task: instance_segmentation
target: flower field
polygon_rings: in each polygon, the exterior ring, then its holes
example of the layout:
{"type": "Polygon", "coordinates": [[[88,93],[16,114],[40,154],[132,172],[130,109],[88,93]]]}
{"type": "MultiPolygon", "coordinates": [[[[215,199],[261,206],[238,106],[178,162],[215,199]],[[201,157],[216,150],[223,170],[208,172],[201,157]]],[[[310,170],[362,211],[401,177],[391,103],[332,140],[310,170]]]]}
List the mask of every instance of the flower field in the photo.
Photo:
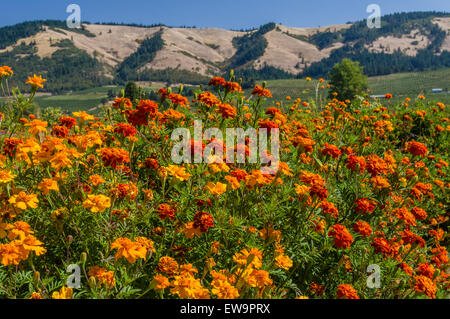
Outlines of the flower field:
{"type": "MultiPolygon", "coordinates": [[[[326,298],[370,299],[377,298],[449,298],[448,266],[449,132],[450,128],[448,106],[428,101],[424,95],[394,104],[388,92],[383,102],[361,99],[340,101],[338,94],[330,101],[286,97],[281,103],[272,101],[270,92],[262,83],[245,96],[237,79],[212,78],[208,87],[197,91],[193,100],[185,98],[182,90],[160,89],[158,101],[117,98],[96,117],[83,111],[70,114],[31,114],[30,110],[35,93],[46,84],[41,76],[29,77],[30,95],[23,95],[9,84],[15,71],[4,65],[0,70],[1,90],[5,98],[0,104],[0,298],[165,298],[215,298],[222,299],[245,298],[326,298]],[[259,163],[174,163],[170,154],[176,142],[171,137],[175,128],[192,127],[194,120],[201,120],[205,128],[278,128],[280,142],[278,172],[262,175],[259,163]]],[[[202,154],[210,142],[225,148],[224,139],[191,140],[190,155],[202,154]]],[[[243,150],[248,157],[252,139],[246,139],[245,143],[236,145],[234,151],[243,150]]],[[[320,92],[320,81],[311,79],[311,91],[320,92]]]]}

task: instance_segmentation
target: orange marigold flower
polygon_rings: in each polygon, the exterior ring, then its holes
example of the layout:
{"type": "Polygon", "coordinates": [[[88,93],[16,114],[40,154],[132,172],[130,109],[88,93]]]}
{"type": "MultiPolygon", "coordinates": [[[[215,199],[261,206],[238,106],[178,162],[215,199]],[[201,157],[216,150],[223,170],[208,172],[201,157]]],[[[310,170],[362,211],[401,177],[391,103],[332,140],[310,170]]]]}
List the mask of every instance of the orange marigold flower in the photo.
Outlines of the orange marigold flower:
{"type": "Polygon", "coordinates": [[[337,291],[337,296],[342,299],[360,299],[356,291],[352,286],[353,285],[344,284],[342,284],[338,286],[337,291]]]}
{"type": "Polygon", "coordinates": [[[155,287],[153,288],[156,290],[160,289],[164,289],[170,287],[170,283],[168,279],[168,278],[161,274],[157,274],[153,276],[153,278],[156,282],[157,283],[155,287]]]}
{"type": "Polygon", "coordinates": [[[147,254],[147,248],[143,245],[139,243],[134,242],[127,238],[120,237],[115,240],[111,245],[111,249],[118,249],[115,255],[115,259],[117,260],[122,257],[128,260],[129,263],[134,264],[137,258],[141,258],[145,259],[147,254]]]}
{"type": "Polygon", "coordinates": [[[352,236],[346,227],[340,224],[335,224],[337,225],[332,226],[328,233],[328,235],[334,237],[334,243],[335,247],[340,248],[346,249],[350,247],[353,242],[353,238],[352,236]]]}
{"type": "Polygon", "coordinates": [[[41,75],[39,76],[38,77],[35,73],[33,76],[33,77],[28,76],[28,80],[24,83],[29,84],[31,84],[33,89],[37,89],[38,87],[42,88],[44,87],[43,84],[46,80],[47,79],[43,79],[41,75]]]}
{"type": "Polygon", "coordinates": [[[352,226],[353,230],[361,235],[361,236],[366,237],[370,237],[372,230],[370,226],[367,222],[360,220],[352,226]]]}
{"type": "Polygon", "coordinates": [[[254,85],[256,86],[254,87],[251,94],[254,95],[258,95],[260,97],[264,96],[268,97],[272,97],[271,93],[268,89],[264,89],[264,88],[258,85],[254,85]]]}
{"type": "Polygon", "coordinates": [[[157,270],[161,272],[165,272],[169,277],[171,277],[178,272],[179,265],[178,264],[173,258],[166,256],[159,258],[159,264],[158,262],[157,270]]]}
{"type": "Polygon", "coordinates": [[[415,283],[414,287],[417,292],[420,292],[424,294],[430,298],[434,298],[436,297],[437,287],[435,283],[429,278],[425,276],[415,276],[414,279],[415,279],[415,283]]]}

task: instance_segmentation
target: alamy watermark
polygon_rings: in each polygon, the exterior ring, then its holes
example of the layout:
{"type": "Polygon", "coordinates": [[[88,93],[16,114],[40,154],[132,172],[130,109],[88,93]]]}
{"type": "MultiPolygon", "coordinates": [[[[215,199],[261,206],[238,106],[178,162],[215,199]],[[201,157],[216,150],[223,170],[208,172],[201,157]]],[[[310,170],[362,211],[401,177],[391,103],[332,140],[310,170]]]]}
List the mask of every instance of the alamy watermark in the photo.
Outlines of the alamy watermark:
{"type": "Polygon", "coordinates": [[[171,157],[173,162],[177,164],[186,163],[224,163],[224,147],[225,149],[225,159],[226,163],[237,163],[242,164],[246,163],[254,164],[259,163],[267,166],[261,167],[261,174],[276,174],[279,167],[279,128],[260,128],[258,129],[250,127],[245,130],[242,128],[226,128],[226,133],[225,146],[223,143],[223,132],[218,128],[207,128],[203,133],[203,124],[201,120],[194,120],[194,136],[191,140],[191,131],[187,128],[176,128],[172,133],[171,140],[178,142],[172,147],[171,157]],[[211,141],[208,145],[204,146],[203,141],[211,141]],[[270,152],[267,150],[270,143],[270,152]]]}
{"type": "Polygon", "coordinates": [[[370,29],[377,28],[381,28],[381,9],[379,5],[375,4],[369,4],[366,10],[367,13],[371,13],[371,14],[367,19],[367,27],[370,29]]]}
{"type": "Polygon", "coordinates": [[[67,6],[66,11],[68,13],[70,13],[66,21],[67,27],[72,29],[75,28],[81,28],[81,9],[79,5],[75,4],[71,4],[67,6]]]}

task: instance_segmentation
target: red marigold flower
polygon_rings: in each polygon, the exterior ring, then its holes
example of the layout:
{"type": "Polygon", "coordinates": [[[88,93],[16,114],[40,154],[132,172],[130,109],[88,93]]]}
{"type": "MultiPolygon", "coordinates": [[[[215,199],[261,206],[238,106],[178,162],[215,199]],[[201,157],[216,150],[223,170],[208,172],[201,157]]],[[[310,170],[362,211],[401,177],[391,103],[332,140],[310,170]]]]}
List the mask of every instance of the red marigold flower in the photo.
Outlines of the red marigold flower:
{"type": "Polygon", "coordinates": [[[112,105],[113,105],[114,108],[117,109],[123,106],[123,107],[127,108],[131,108],[132,107],[132,103],[130,99],[122,97],[118,98],[115,98],[115,99],[112,105]]]}
{"type": "Polygon", "coordinates": [[[428,216],[426,211],[423,209],[419,207],[414,207],[411,211],[413,215],[414,215],[416,219],[421,220],[425,220],[427,217],[428,216]]]}
{"type": "Polygon", "coordinates": [[[203,212],[202,212],[201,211],[196,213],[193,219],[195,228],[200,228],[201,233],[205,233],[207,232],[209,228],[214,227],[214,218],[209,213],[203,212]]]}
{"type": "Polygon", "coordinates": [[[135,136],[137,133],[137,131],[134,126],[131,125],[127,123],[116,123],[114,127],[114,131],[115,133],[123,135],[124,137],[135,136]]]}
{"type": "Polygon", "coordinates": [[[350,155],[347,159],[346,163],[346,167],[351,170],[355,172],[355,171],[359,170],[359,173],[362,174],[366,168],[366,162],[363,156],[350,155]]]}
{"type": "Polygon", "coordinates": [[[14,138],[16,137],[13,137],[9,138],[5,138],[3,142],[3,153],[8,156],[12,158],[18,144],[19,144],[23,143],[22,139],[14,138]]]}
{"type": "Polygon", "coordinates": [[[411,153],[413,155],[424,157],[428,153],[428,149],[427,148],[424,144],[417,142],[413,140],[413,141],[408,142],[405,144],[405,148],[407,152],[411,153]]]}
{"type": "Polygon", "coordinates": [[[394,256],[393,255],[394,252],[390,244],[386,239],[382,238],[375,238],[371,244],[372,248],[373,246],[375,250],[375,252],[383,254],[386,257],[394,256]]]}
{"type": "Polygon", "coordinates": [[[334,243],[335,247],[340,248],[346,249],[350,247],[353,242],[353,238],[352,236],[346,227],[340,224],[335,224],[337,225],[332,226],[328,233],[328,235],[334,237],[334,243]]]}
{"type": "Polygon", "coordinates": [[[73,126],[77,124],[77,120],[76,119],[72,117],[64,116],[65,117],[60,117],[59,120],[60,123],[65,126],[70,130],[73,126]]]}
{"type": "Polygon", "coordinates": [[[261,128],[265,128],[269,130],[273,128],[277,128],[279,127],[277,123],[273,121],[267,120],[260,120],[259,123],[259,127],[261,128]]]}
{"type": "Polygon", "coordinates": [[[69,134],[69,129],[65,126],[54,126],[51,131],[51,134],[55,136],[61,137],[62,138],[66,138],[69,134]]]}
{"type": "Polygon", "coordinates": [[[110,166],[115,169],[116,169],[118,164],[122,164],[126,162],[129,163],[130,161],[129,154],[127,151],[120,148],[100,148],[102,149],[98,150],[103,162],[106,167],[110,166]]]}
{"type": "Polygon", "coordinates": [[[334,158],[338,158],[341,154],[341,152],[339,149],[339,148],[332,144],[325,143],[324,148],[322,151],[322,154],[327,155],[328,155],[334,158]]]}
{"type": "Polygon", "coordinates": [[[175,208],[168,204],[160,204],[157,211],[158,214],[161,219],[169,218],[170,220],[174,220],[175,218],[175,216],[176,208],[175,208]]]}
{"type": "Polygon", "coordinates": [[[152,158],[147,158],[145,161],[145,166],[146,168],[155,170],[159,168],[159,163],[156,159],[152,158]]]}
{"type": "Polygon", "coordinates": [[[222,77],[215,77],[211,78],[208,85],[211,86],[224,86],[226,82],[224,78],[222,77]]]}
{"type": "Polygon", "coordinates": [[[355,211],[359,212],[363,214],[370,213],[368,214],[372,213],[375,208],[375,203],[365,198],[362,198],[355,201],[355,211]]]}

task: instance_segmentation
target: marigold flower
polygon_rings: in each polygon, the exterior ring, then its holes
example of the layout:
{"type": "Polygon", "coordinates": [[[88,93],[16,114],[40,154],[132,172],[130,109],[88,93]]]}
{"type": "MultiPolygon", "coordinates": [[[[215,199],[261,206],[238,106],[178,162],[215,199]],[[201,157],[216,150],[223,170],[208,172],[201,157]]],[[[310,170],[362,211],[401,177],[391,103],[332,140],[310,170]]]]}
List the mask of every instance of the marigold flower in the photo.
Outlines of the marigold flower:
{"type": "Polygon", "coordinates": [[[32,121],[25,124],[26,127],[30,127],[29,130],[30,133],[34,135],[36,135],[40,132],[45,132],[47,129],[48,122],[36,119],[32,121]]]}
{"type": "Polygon", "coordinates": [[[0,183],[7,183],[14,180],[14,176],[15,177],[17,176],[8,171],[1,169],[0,170],[0,183]]]}
{"type": "Polygon", "coordinates": [[[115,240],[111,245],[111,249],[118,249],[115,255],[115,259],[117,260],[122,257],[126,259],[131,264],[135,263],[137,258],[141,258],[145,259],[147,254],[147,247],[138,242],[134,242],[127,238],[120,237],[115,240]]]}
{"type": "Polygon", "coordinates": [[[342,284],[338,286],[337,291],[337,296],[342,299],[360,299],[356,291],[352,286],[353,285],[344,284],[342,284]]]}
{"type": "Polygon", "coordinates": [[[91,212],[95,213],[100,212],[104,212],[107,208],[111,207],[111,200],[109,197],[102,195],[88,195],[87,199],[83,202],[83,207],[90,209],[91,212]]]}
{"type": "Polygon", "coordinates": [[[427,155],[428,151],[427,147],[423,144],[413,140],[411,141],[406,143],[405,146],[406,151],[414,155],[423,157],[427,155]]]}
{"type": "Polygon", "coordinates": [[[349,231],[348,231],[346,227],[340,224],[335,224],[337,225],[332,226],[328,233],[328,235],[334,237],[334,243],[335,247],[340,248],[346,249],[350,247],[353,242],[353,238],[349,231]]]}
{"type": "Polygon", "coordinates": [[[352,226],[353,230],[358,233],[362,236],[364,237],[368,237],[371,235],[372,231],[371,227],[370,226],[367,222],[360,220],[352,226]]]}
{"type": "Polygon", "coordinates": [[[72,299],[73,294],[73,290],[72,288],[63,286],[58,293],[58,291],[53,292],[52,297],[54,299],[72,299]]]}
{"type": "Polygon", "coordinates": [[[414,287],[417,292],[420,292],[424,294],[430,298],[436,298],[437,287],[435,283],[429,278],[421,275],[422,276],[416,276],[414,277],[415,281],[415,283],[414,287]]]}
{"type": "Polygon", "coordinates": [[[22,210],[26,210],[30,208],[37,208],[39,200],[37,199],[37,195],[32,193],[28,194],[24,193],[26,192],[21,191],[19,194],[11,196],[8,201],[9,203],[18,208],[22,210]]]}
{"type": "Polygon", "coordinates": [[[29,84],[31,84],[33,89],[37,89],[38,87],[42,88],[44,87],[43,84],[46,80],[47,79],[43,79],[41,75],[39,76],[38,77],[35,73],[33,76],[33,77],[28,76],[28,78],[26,82],[24,83],[29,84]]]}
{"type": "Polygon", "coordinates": [[[41,183],[38,185],[38,189],[42,191],[44,195],[48,196],[49,195],[51,190],[57,191],[58,193],[59,189],[58,185],[57,181],[56,181],[52,179],[46,179],[43,179],[41,183]]]}
{"type": "Polygon", "coordinates": [[[205,185],[205,189],[211,193],[212,195],[216,195],[219,196],[224,193],[226,192],[227,185],[219,182],[216,183],[208,182],[206,186],[205,185]]]}
{"type": "Polygon", "coordinates": [[[169,218],[170,220],[174,220],[175,218],[176,208],[168,204],[160,204],[157,211],[158,214],[161,219],[169,218]]]}
{"type": "Polygon", "coordinates": [[[169,165],[169,166],[165,168],[168,174],[168,175],[172,176],[179,181],[183,181],[187,180],[191,176],[190,174],[186,172],[185,167],[174,165],[169,165]]]}
{"type": "Polygon", "coordinates": [[[293,264],[292,260],[286,255],[281,254],[276,257],[275,258],[276,263],[274,264],[278,267],[287,270],[291,268],[293,264]]]}

